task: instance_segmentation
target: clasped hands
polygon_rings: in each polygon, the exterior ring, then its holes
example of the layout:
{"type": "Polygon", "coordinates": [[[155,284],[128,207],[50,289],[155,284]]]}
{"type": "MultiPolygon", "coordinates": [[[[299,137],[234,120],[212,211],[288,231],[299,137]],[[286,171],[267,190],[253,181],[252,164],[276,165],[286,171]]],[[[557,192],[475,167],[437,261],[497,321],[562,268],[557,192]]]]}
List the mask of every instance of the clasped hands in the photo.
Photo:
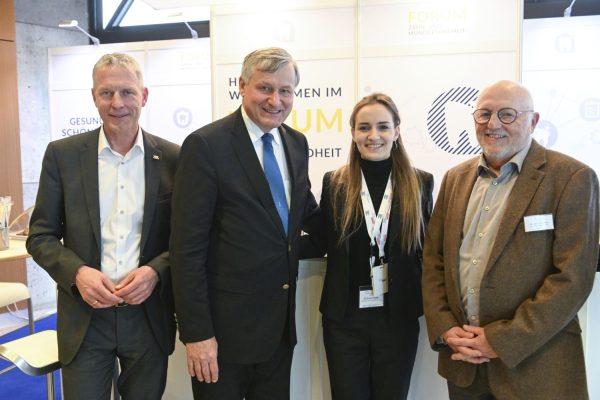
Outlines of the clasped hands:
{"type": "Polygon", "coordinates": [[[489,343],[485,335],[484,328],[470,325],[463,325],[462,327],[456,326],[450,329],[442,335],[445,342],[453,351],[452,360],[468,362],[475,364],[480,364],[488,362],[493,358],[497,358],[498,356],[489,343]]]}
{"type": "Polygon", "coordinates": [[[82,265],[77,271],[75,278],[75,283],[80,294],[84,300],[92,307],[96,309],[110,307],[125,302],[132,305],[140,304],[148,298],[154,289],[158,281],[158,276],[155,270],[149,266],[142,266],[135,269],[122,279],[118,284],[114,284],[106,275],[99,270],[85,265],[82,265]]]}

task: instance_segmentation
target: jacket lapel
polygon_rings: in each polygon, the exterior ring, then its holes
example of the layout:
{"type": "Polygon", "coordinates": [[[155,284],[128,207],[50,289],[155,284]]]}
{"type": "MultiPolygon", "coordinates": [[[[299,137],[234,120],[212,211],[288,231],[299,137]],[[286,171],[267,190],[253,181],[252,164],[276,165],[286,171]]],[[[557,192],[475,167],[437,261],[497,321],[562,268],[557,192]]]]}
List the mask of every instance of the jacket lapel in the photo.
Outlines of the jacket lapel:
{"type": "Polygon", "coordinates": [[[290,204],[289,211],[288,232],[295,232],[300,221],[304,209],[295,205],[299,197],[298,189],[295,184],[300,180],[297,175],[298,167],[304,161],[299,157],[305,157],[304,154],[296,150],[290,142],[291,139],[288,134],[283,124],[279,129],[280,136],[283,144],[290,180],[290,204]]]}
{"type": "Polygon", "coordinates": [[[460,170],[455,178],[455,182],[465,182],[465,184],[459,185],[453,184],[447,209],[450,210],[446,217],[446,221],[445,225],[449,231],[448,234],[449,242],[453,245],[448,246],[448,256],[444,258],[448,261],[452,275],[454,290],[460,292],[460,287],[459,254],[462,241],[462,232],[466,211],[471,193],[477,177],[477,170],[478,158],[474,158],[472,161],[465,165],[461,172],[460,170]]]}
{"type": "Polygon", "coordinates": [[[260,202],[263,206],[273,222],[278,228],[282,235],[286,236],[284,232],[282,223],[273,201],[268,183],[261,165],[243,120],[240,107],[236,112],[233,116],[234,120],[233,128],[231,132],[232,137],[231,144],[246,175],[250,183],[250,186],[254,188],[260,202]]]}
{"type": "Polygon", "coordinates": [[[89,134],[88,140],[82,146],[80,152],[80,164],[84,199],[88,212],[90,223],[99,252],[101,247],[100,224],[99,189],[98,176],[98,141],[100,129],[97,129],[89,134]]]}
{"type": "Polygon", "coordinates": [[[529,207],[530,203],[545,175],[539,168],[545,164],[545,152],[543,148],[534,141],[532,141],[530,150],[524,161],[522,169],[508,198],[508,206],[503,217],[495,240],[489,258],[485,274],[487,274],[504,250],[519,225],[519,221],[524,217],[526,209],[529,207]]]}
{"type": "Polygon", "coordinates": [[[400,238],[399,223],[400,219],[399,210],[399,204],[398,206],[395,196],[392,203],[389,222],[388,231],[388,236],[385,242],[392,243],[397,243],[400,238]]]}
{"type": "Polygon", "coordinates": [[[160,183],[160,167],[162,160],[162,151],[157,147],[155,142],[146,132],[142,130],[144,147],[144,162],[145,188],[144,209],[140,242],[140,254],[145,254],[144,249],[152,223],[151,219],[154,214],[156,206],[160,183]]]}

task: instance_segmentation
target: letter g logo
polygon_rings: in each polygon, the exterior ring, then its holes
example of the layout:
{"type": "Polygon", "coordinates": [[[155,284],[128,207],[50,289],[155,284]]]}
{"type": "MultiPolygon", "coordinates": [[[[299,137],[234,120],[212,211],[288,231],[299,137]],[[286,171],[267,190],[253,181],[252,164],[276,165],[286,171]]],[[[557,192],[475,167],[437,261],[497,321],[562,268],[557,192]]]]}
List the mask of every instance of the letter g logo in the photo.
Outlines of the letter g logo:
{"type": "MultiPolygon", "coordinates": [[[[429,110],[427,120],[427,128],[430,136],[436,145],[441,149],[451,154],[460,155],[470,155],[477,154],[481,151],[479,145],[470,141],[467,129],[462,129],[457,136],[457,140],[452,141],[448,131],[446,113],[446,106],[452,103],[456,103],[473,108],[474,103],[478,96],[480,90],[470,87],[456,87],[440,94],[433,102],[429,110]]],[[[454,131],[452,137],[455,137],[454,131]]]]}

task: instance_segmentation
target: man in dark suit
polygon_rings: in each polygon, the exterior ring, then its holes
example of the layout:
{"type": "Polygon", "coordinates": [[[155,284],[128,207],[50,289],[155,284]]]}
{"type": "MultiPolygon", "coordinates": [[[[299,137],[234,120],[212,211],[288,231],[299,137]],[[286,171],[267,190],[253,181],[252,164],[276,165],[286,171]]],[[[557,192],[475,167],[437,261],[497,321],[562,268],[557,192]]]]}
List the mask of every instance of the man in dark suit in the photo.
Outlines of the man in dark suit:
{"type": "Polygon", "coordinates": [[[104,124],[100,128],[80,135],[49,143],[44,157],[37,199],[31,219],[27,248],[37,262],[58,284],[58,338],[65,399],[109,399],[115,359],[119,358],[121,373],[116,384],[123,398],[160,399],[165,388],[168,355],[173,352],[175,328],[168,255],[168,243],[170,231],[170,199],[179,147],[142,130],[139,125],[140,110],[146,103],[148,96],[138,63],[128,55],[116,53],[103,56],[94,66],[92,96],[104,124]]]}
{"type": "Polygon", "coordinates": [[[530,138],[539,119],[528,90],[516,82],[500,81],[481,91],[474,114],[477,137],[484,153],[449,170],[444,178],[427,232],[424,250],[423,295],[429,338],[434,349],[439,351],[439,373],[447,379],[450,399],[587,399],[586,374],[580,326],[576,315],[592,289],[598,253],[599,217],[599,191],[597,175],[590,167],[566,155],[545,148],[530,138]]]}
{"type": "Polygon", "coordinates": [[[175,180],[173,203],[171,246],[173,282],[180,338],[186,345],[188,365],[195,399],[289,399],[289,378],[293,349],[296,342],[294,319],[299,240],[301,221],[317,205],[310,191],[308,172],[308,146],[304,135],[283,124],[292,109],[295,88],[299,80],[297,64],[285,50],[277,47],[253,51],[245,58],[239,83],[242,105],[237,111],[194,132],[184,142],[175,180]]]}

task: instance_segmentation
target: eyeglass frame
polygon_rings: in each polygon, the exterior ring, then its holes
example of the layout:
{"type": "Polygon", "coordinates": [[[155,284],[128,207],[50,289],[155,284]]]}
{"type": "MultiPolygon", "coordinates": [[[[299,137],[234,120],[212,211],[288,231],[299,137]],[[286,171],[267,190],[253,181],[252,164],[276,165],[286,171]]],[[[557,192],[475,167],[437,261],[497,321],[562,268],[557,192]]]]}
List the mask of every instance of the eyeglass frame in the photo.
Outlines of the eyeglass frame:
{"type": "MultiPolygon", "coordinates": [[[[496,113],[498,120],[502,123],[506,125],[514,123],[521,114],[529,112],[536,112],[533,110],[518,110],[511,107],[504,107],[497,110],[496,113]],[[500,113],[505,110],[511,110],[515,112],[515,116],[513,120],[509,122],[504,122],[500,116],[500,113]]],[[[493,114],[492,110],[481,108],[482,109],[477,109],[473,111],[472,115],[475,122],[480,125],[484,125],[488,123],[491,119],[493,114]],[[475,114],[479,111],[487,111],[490,113],[489,118],[484,122],[480,122],[476,120],[475,114]]]]}

